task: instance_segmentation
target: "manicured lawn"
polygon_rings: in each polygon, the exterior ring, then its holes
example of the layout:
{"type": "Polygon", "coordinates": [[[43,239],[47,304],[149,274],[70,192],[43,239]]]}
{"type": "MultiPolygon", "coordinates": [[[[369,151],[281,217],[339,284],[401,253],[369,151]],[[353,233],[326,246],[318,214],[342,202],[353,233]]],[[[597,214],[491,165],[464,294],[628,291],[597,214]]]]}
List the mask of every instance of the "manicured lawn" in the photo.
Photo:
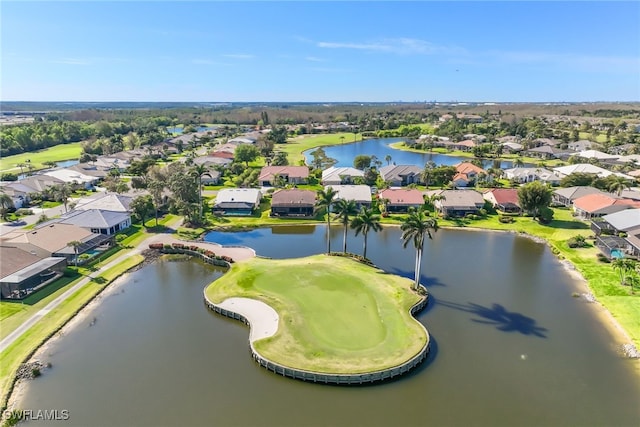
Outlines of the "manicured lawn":
{"type": "MultiPolygon", "coordinates": [[[[42,150],[5,157],[0,159],[0,171],[20,172],[20,169],[16,165],[20,163],[24,163],[29,159],[34,169],[41,169],[46,167],[41,163],[49,161],[57,162],[67,160],[76,159],[80,157],[81,151],[81,142],[76,143],[62,144],[42,150]]],[[[25,173],[28,170],[24,168],[25,173]]]]}
{"type": "Polygon", "coordinates": [[[253,259],[234,264],[228,273],[210,285],[205,292],[212,301],[221,302],[230,297],[246,297],[261,300],[276,310],[280,314],[279,331],[272,337],[257,341],[254,346],[264,356],[287,366],[320,372],[343,373],[369,372],[397,365],[409,359],[421,350],[428,338],[420,324],[409,313],[409,308],[421,298],[410,290],[411,281],[345,258],[316,255],[304,258],[280,260],[253,259]]]}
{"type": "MultiPolygon", "coordinates": [[[[354,133],[337,133],[335,134],[307,135],[294,138],[290,138],[286,144],[278,145],[273,149],[276,151],[281,151],[287,153],[289,162],[292,165],[298,165],[300,161],[304,161],[305,158],[302,152],[312,148],[323,146],[337,145],[347,143],[354,142],[354,133]]],[[[356,141],[361,141],[362,137],[361,134],[357,134],[356,141]]]]}

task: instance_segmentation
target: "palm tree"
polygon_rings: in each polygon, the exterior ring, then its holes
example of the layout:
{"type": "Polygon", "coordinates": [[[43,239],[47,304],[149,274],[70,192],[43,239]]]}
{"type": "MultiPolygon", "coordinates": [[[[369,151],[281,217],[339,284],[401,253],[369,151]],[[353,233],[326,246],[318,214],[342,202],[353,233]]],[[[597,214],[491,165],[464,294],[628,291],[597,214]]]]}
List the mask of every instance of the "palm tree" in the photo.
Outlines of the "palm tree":
{"type": "Polygon", "coordinates": [[[10,209],[14,207],[14,204],[12,198],[7,194],[3,192],[0,192],[0,210],[1,216],[4,221],[8,221],[8,213],[10,209]]]}
{"type": "Polygon", "coordinates": [[[424,195],[424,208],[435,211],[436,205],[435,207],[435,202],[438,201],[446,200],[445,196],[441,194],[432,194],[430,195],[424,195]]]}
{"type": "Polygon", "coordinates": [[[350,218],[358,214],[356,203],[354,200],[339,199],[335,205],[334,210],[337,219],[341,221],[344,227],[343,242],[343,253],[347,253],[347,232],[350,220],[350,218]]]}
{"type": "Polygon", "coordinates": [[[410,212],[408,216],[401,225],[403,245],[406,249],[407,244],[412,241],[416,249],[416,253],[414,281],[414,289],[418,290],[420,274],[420,269],[424,244],[425,236],[432,240],[432,233],[437,231],[438,227],[436,218],[427,217],[422,210],[416,210],[410,212]]]}
{"type": "MultiPolygon", "coordinates": [[[[635,270],[636,266],[636,262],[631,259],[627,258],[617,258],[612,261],[611,265],[614,270],[618,270],[620,278],[620,284],[623,285],[627,282],[627,277],[631,272],[635,270]]],[[[633,285],[632,290],[633,292],[633,285]]]]}
{"type": "Polygon", "coordinates": [[[317,190],[318,198],[316,202],[316,209],[319,210],[325,209],[327,216],[327,254],[331,253],[330,252],[330,211],[333,204],[337,195],[337,191],[335,191],[332,187],[328,187],[324,190],[317,190]]]}
{"type": "Polygon", "coordinates": [[[53,190],[54,196],[56,200],[62,202],[64,206],[66,212],[67,212],[68,200],[72,193],[72,188],[67,184],[55,185],[53,190]]]}
{"type": "Polygon", "coordinates": [[[82,244],[82,242],[75,240],[67,243],[67,246],[69,246],[73,247],[75,256],[75,265],[77,268],[78,264],[78,249],[82,244]]]}
{"type": "Polygon", "coordinates": [[[203,215],[202,192],[202,177],[207,176],[211,177],[210,173],[207,167],[203,164],[197,164],[192,166],[191,170],[193,174],[196,178],[196,182],[198,187],[199,203],[199,216],[201,219],[203,215]]]}
{"type": "Polygon", "coordinates": [[[363,248],[363,257],[366,258],[367,252],[367,235],[369,231],[377,232],[382,230],[382,227],[380,223],[380,216],[373,213],[372,209],[366,207],[362,207],[360,213],[351,221],[351,228],[355,230],[355,236],[358,236],[359,232],[363,234],[364,241],[363,248]]]}
{"type": "Polygon", "coordinates": [[[516,158],[513,163],[515,168],[524,166],[524,162],[520,158],[516,158]]]}
{"type": "Polygon", "coordinates": [[[620,197],[623,191],[630,188],[629,182],[622,177],[613,175],[615,176],[610,177],[611,183],[608,188],[611,193],[616,193],[617,196],[620,197]]]}
{"type": "Polygon", "coordinates": [[[387,165],[390,165],[391,159],[392,161],[392,156],[389,154],[388,153],[385,157],[385,161],[387,162],[387,165]]]}

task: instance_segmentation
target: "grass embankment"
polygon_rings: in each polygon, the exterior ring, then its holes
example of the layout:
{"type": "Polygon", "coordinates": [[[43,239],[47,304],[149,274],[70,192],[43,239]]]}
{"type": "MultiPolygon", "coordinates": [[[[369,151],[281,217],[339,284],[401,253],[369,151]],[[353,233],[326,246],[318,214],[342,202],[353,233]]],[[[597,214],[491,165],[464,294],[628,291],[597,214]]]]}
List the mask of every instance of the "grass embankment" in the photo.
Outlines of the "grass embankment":
{"type": "Polygon", "coordinates": [[[208,287],[206,293],[211,300],[219,303],[230,297],[247,297],[265,302],[277,311],[280,317],[278,331],[274,336],[255,342],[255,348],[264,356],[274,361],[290,367],[326,373],[358,373],[374,371],[398,365],[408,360],[421,350],[428,338],[420,324],[409,313],[410,307],[420,300],[420,296],[410,290],[411,281],[345,258],[318,255],[299,259],[275,260],[253,259],[234,264],[229,272],[208,287]]]}
{"type": "MultiPolygon", "coordinates": [[[[15,376],[20,364],[27,360],[39,346],[55,333],[110,283],[125,272],[143,261],[143,256],[135,255],[97,276],[51,311],[22,335],[11,345],[0,354],[0,383],[1,395],[0,406],[4,408],[6,406],[9,393],[15,380],[15,376]]],[[[66,290],[65,286],[33,306],[40,309],[58,295],[66,290]]],[[[71,286],[83,278],[71,282],[71,286]]]]}
{"type": "MultiPolygon", "coordinates": [[[[390,144],[389,146],[394,149],[424,154],[427,153],[431,153],[468,158],[470,161],[476,158],[472,152],[457,150],[450,150],[440,147],[436,147],[430,150],[424,150],[412,148],[405,145],[403,141],[390,144]]],[[[481,160],[509,161],[513,162],[518,159],[525,163],[538,165],[542,163],[547,167],[554,167],[563,165],[567,163],[559,159],[544,159],[533,157],[523,156],[516,154],[503,154],[502,156],[494,158],[485,158],[481,160]]]]}
{"type": "MultiPolygon", "coordinates": [[[[42,169],[46,167],[42,164],[45,162],[58,162],[67,160],[78,159],[82,151],[80,142],[63,144],[37,151],[25,153],[4,157],[0,159],[0,172],[7,172],[20,173],[20,168],[15,165],[25,163],[29,160],[34,170],[42,169]]],[[[27,172],[28,170],[25,166],[23,171],[27,172]]]]}

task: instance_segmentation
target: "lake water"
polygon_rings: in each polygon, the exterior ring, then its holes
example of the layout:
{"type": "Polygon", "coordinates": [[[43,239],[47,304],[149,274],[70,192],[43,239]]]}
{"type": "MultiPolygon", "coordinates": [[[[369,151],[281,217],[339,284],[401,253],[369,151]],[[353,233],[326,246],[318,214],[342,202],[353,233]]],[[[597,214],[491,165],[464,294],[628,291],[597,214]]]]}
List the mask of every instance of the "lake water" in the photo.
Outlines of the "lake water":
{"type": "MultiPolygon", "coordinates": [[[[374,155],[386,165],[385,157],[389,154],[392,158],[391,162],[400,165],[415,165],[424,167],[427,162],[432,161],[439,165],[452,166],[461,162],[470,161],[471,158],[456,156],[445,155],[437,153],[422,153],[399,150],[391,148],[389,145],[393,143],[407,140],[404,138],[384,138],[380,139],[367,139],[361,142],[323,147],[327,156],[337,160],[336,166],[353,166],[353,160],[358,155],[374,155]]],[[[310,153],[316,149],[312,149],[304,152],[307,163],[311,164],[312,157],[310,153]]],[[[513,167],[513,163],[508,161],[501,161],[499,167],[504,168],[509,168],[513,167]]],[[[485,168],[493,166],[493,161],[486,159],[483,163],[485,168]]],[[[527,168],[532,165],[526,164],[527,168]]]]}
{"type": "MultiPolygon", "coordinates": [[[[183,133],[183,129],[185,129],[181,126],[176,126],[178,127],[167,127],[166,130],[171,134],[176,134],[178,135],[183,133]]],[[[212,131],[217,129],[217,127],[200,126],[196,128],[197,132],[199,132],[212,131]]]]}
{"type": "MultiPolygon", "coordinates": [[[[512,234],[441,229],[425,247],[422,281],[429,289],[432,300],[418,318],[432,334],[432,354],[421,367],[393,382],[363,387],[324,386],[280,377],[256,365],[248,350],[248,330],[245,325],[207,311],[202,300],[202,289],[223,272],[195,261],[155,263],[125,277],[121,285],[108,290],[87,317],[51,344],[43,361],[51,361],[54,367],[26,386],[22,409],[68,409],[71,417],[64,425],[93,426],[206,426],[577,426],[637,426],[640,421],[640,387],[633,361],[620,357],[608,331],[597,319],[589,302],[570,294],[584,289],[570,277],[546,246],[512,234]]],[[[302,256],[325,251],[325,226],[263,228],[247,232],[208,234],[207,240],[252,246],[261,255],[276,258],[302,256]]],[[[402,247],[399,228],[391,227],[369,235],[369,257],[385,270],[411,278],[415,250],[402,247]]],[[[341,248],[342,228],[331,228],[333,249],[341,248]]],[[[349,250],[361,253],[362,240],[350,235],[349,250]]]]}

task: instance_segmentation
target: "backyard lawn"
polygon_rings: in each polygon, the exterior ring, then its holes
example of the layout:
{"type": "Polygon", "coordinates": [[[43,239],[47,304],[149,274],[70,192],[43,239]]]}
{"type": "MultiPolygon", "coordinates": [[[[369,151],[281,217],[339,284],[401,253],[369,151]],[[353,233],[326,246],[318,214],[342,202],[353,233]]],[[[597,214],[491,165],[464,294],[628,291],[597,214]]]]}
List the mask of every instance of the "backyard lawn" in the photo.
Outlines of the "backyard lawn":
{"type": "Polygon", "coordinates": [[[253,259],[234,264],[229,272],[208,287],[206,293],[211,300],[219,303],[230,297],[247,297],[265,302],[277,311],[280,317],[278,331],[274,336],[254,342],[256,350],[269,359],[290,367],[326,373],[358,373],[375,371],[401,364],[420,352],[429,338],[424,329],[409,313],[409,309],[421,298],[410,289],[412,282],[408,279],[393,275],[346,258],[316,255],[311,257],[281,260],[253,259]]]}

